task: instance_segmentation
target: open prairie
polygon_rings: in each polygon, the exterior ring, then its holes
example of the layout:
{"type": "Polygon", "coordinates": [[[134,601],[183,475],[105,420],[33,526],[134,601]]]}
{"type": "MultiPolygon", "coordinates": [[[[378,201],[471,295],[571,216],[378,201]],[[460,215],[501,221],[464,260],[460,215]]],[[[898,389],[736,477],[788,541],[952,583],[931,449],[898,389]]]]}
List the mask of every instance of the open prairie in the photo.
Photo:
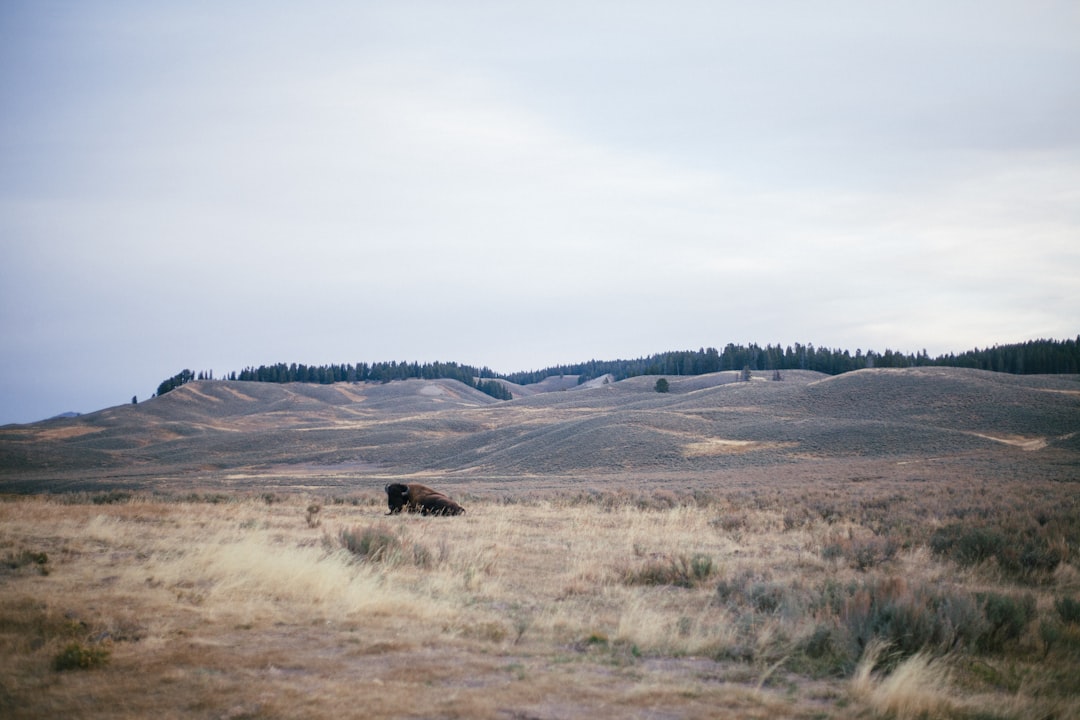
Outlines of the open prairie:
{"type": "Polygon", "coordinates": [[[570,379],[502,403],[454,381],[408,381],[379,385],[275,385],[216,381],[191,383],[149,402],[0,431],[0,713],[5,717],[425,717],[535,718],[594,717],[845,717],[1080,718],[1080,378],[928,369],[862,371],[835,377],[787,371],[782,381],[734,382],[734,373],[669,379],[671,392],[658,394],[648,376],[579,390],[570,379]],[[461,517],[387,516],[384,484],[418,481],[445,491],[468,509],[461,517]]]}

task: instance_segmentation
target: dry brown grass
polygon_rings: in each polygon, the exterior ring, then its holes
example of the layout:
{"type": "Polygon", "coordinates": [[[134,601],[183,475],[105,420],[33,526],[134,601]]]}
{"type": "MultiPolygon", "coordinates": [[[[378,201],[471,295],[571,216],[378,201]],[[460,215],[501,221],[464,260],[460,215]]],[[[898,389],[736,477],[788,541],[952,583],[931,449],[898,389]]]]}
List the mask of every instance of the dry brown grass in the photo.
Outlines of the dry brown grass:
{"type": "MultiPolygon", "coordinates": [[[[911,494],[859,484],[859,492],[837,497],[829,488],[734,492],[702,498],[668,492],[537,495],[511,504],[471,497],[461,518],[386,517],[379,497],[365,494],[350,504],[309,496],[211,498],[219,502],[180,502],[136,496],[105,504],[32,496],[0,503],[0,645],[0,715],[13,718],[68,717],[538,717],[1066,717],[1080,714],[1074,679],[1080,671],[1080,643],[1071,600],[1080,590],[1075,538],[1061,540],[1071,556],[1037,576],[1004,576],[992,562],[969,567],[930,552],[931,530],[978,504],[969,493],[911,494]],[[989,633],[979,602],[990,591],[1000,598],[1034,596],[1038,614],[991,651],[979,650],[978,633],[989,633]],[[913,653],[882,646],[896,629],[885,621],[898,612],[925,631],[926,644],[913,653]],[[340,542],[342,531],[370,532],[389,548],[375,558],[352,553],[340,542]],[[74,643],[96,657],[92,667],[58,670],[55,659],[74,643]],[[896,544],[893,553],[877,553],[874,538],[896,544]],[[321,506],[317,527],[307,519],[314,502],[321,506]]],[[[1068,486],[1044,484],[1034,513],[1073,512],[1068,486]]],[[[1041,517],[1044,528],[1064,519],[1041,517]]]]}
{"type": "Polygon", "coordinates": [[[878,713],[900,720],[931,717],[945,717],[955,715],[959,712],[952,688],[951,676],[943,660],[934,658],[925,652],[918,653],[903,661],[885,677],[875,677],[871,671],[889,647],[883,643],[874,642],[868,646],[851,682],[852,691],[855,696],[868,704],[878,713]]]}

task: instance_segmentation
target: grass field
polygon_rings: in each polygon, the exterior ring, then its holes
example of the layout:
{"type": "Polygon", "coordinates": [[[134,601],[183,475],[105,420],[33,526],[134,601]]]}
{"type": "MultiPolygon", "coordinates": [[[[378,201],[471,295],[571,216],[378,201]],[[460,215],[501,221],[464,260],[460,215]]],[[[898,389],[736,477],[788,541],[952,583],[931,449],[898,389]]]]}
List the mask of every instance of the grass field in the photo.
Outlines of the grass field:
{"type": "Polygon", "coordinates": [[[1080,377],[1010,376],[951,368],[862,371],[835,377],[792,371],[781,381],[734,382],[734,373],[670,379],[670,393],[655,393],[655,378],[636,378],[583,390],[570,382],[502,404],[454,380],[322,385],[195,382],[155,399],[73,418],[0,428],[0,717],[7,718],[869,718],[1062,719],[1080,716],[1080,377]],[[467,507],[462,517],[386,516],[385,482],[427,482],[467,507]]]}
{"type": "Polygon", "coordinates": [[[0,715],[9,718],[82,717],[267,718],[354,717],[538,718],[591,717],[831,717],[1080,718],[1080,571],[1077,557],[1080,503],[1072,483],[1044,482],[934,484],[873,480],[802,483],[792,480],[723,491],[556,491],[459,497],[469,510],[463,518],[386,517],[384,498],[372,492],[335,496],[298,493],[170,497],[112,492],[6,498],[0,507],[0,715]]]}

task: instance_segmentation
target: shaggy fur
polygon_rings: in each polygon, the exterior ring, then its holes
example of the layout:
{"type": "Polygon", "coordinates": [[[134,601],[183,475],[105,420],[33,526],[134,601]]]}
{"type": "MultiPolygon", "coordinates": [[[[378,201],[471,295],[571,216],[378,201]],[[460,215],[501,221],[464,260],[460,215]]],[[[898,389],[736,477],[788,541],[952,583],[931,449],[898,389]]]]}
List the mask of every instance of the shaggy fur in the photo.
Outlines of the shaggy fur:
{"type": "Polygon", "coordinates": [[[423,515],[455,515],[462,514],[466,511],[448,496],[421,484],[415,483],[404,484],[400,483],[393,483],[384,487],[388,498],[389,514],[397,514],[404,510],[411,513],[419,512],[423,515]]]}

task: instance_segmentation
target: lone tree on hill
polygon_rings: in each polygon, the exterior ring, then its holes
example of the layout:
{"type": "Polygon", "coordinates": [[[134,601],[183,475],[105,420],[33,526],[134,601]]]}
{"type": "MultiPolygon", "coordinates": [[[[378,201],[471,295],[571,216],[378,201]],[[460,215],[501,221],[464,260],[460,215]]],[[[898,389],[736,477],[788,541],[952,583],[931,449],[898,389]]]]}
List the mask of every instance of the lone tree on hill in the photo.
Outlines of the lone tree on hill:
{"type": "Polygon", "coordinates": [[[669,382],[665,378],[661,378],[656,381],[655,386],[655,391],[659,393],[665,393],[669,392],[669,382]]]}

